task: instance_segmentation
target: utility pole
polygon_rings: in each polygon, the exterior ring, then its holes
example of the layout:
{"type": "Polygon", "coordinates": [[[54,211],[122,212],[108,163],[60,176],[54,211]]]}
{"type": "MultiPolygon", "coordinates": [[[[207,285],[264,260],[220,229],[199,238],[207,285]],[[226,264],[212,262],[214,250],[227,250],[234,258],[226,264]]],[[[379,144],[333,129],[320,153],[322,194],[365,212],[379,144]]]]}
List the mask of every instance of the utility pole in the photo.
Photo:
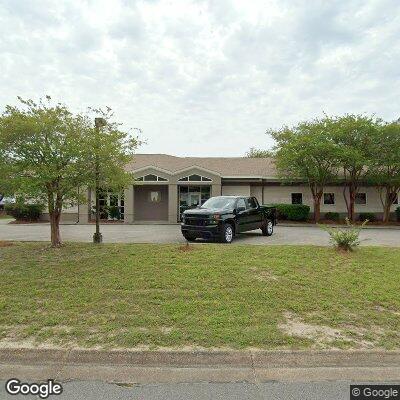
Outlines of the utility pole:
{"type": "Polygon", "coordinates": [[[99,134],[100,128],[108,124],[104,118],[95,118],[95,204],[96,214],[95,218],[96,224],[96,230],[93,236],[93,243],[102,243],[103,238],[100,232],[100,210],[99,206],[100,184],[100,167],[99,144],[99,134]]]}

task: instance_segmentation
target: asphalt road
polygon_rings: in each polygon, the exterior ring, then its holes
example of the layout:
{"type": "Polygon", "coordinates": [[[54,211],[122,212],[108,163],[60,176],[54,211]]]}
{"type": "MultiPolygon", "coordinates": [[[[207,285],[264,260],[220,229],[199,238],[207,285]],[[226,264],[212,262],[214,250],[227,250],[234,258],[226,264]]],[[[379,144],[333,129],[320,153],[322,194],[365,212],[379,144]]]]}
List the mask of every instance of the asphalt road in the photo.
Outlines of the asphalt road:
{"type": "MultiPolygon", "coordinates": [[[[101,227],[104,242],[138,243],[185,243],[181,234],[179,225],[140,225],[106,224],[101,227]]],[[[272,245],[283,244],[314,245],[324,246],[329,245],[329,235],[316,226],[289,226],[277,225],[273,236],[269,237],[262,236],[259,230],[241,234],[236,237],[233,243],[238,244],[272,245]]],[[[49,241],[50,229],[48,223],[30,224],[8,224],[8,221],[3,219],[0,223],[0,240],[33,241],[49,241]]],[[[392,228],[368,228],[361,233],[362,245],[400,246],[400,229],[392,228]]],[[[62,240],[66,241],[91,242],[95,227],[91,225],[61,225],[62,240]]]]}
{"type": "MultiPolygon", "coordinates": [[[[63,383],[63,393],[58,396],[50,396],[49,399],[72,400],[131,400],[135,399],[146,400],[203,400],[214,399],[245,400],[258,400],[262,399],[269,400],[305,400],[349,400],[350,382],[341,381],[331,382],[288,383],[272,382],[255,384],[247,383],[192,383],[137,385],[139,386],[113,384],[98,382],[74,381],[63,383]]],[[[13,396],[6,394],[4,381],[0,381],[0,399],[11,400],[38,399],[37,396],[13,396]]]]}

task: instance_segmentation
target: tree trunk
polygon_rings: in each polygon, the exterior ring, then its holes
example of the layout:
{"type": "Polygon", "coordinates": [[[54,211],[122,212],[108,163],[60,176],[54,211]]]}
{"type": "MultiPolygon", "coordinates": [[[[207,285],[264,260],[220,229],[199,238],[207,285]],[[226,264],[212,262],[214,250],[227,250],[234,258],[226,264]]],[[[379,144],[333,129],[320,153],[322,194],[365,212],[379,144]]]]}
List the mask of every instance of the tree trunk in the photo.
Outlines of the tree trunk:
{"type": "Polygon", "coordinates": [[[51,234],[51,243],[52,247],[57,247],[61,246],[61,238],[59,225],[60,219],[60,213],[56,211],[54,211],[50,214],[51,234]]]}
{"type": "Polygon", "coordinates": [[[62,208],[62,199],[58,192],[55,194],[54,188],[57,184],[49,185],[47,194],[48,198],[48,208],[50,220],[51,236],[51,243],[52,247],[57,247],[61,246],[61,239],[60,230],[59,226],[62,208]]]}
{"type": "Polygon", "coordinates": [[[351,184],[348,185],[343,188],[343,194],[347,210],[348,215],[348,219],[352,222],[356,221],[355,220],[355,198],[357,191],[355,186],[351,184]],[[348,192],[348,199],[347,196],[347,190],[348,192]]]}
{"type": "Polygon", "coordinates": [[[384,210],[383,217],[383,221],[384,223],[388,223],[390,219],[390,215],[391,207],[394,203],[396,199],[397,195],[397,190],[393,187],[386,187],[385,198],[384,202],[383,203],[383,212],[384,210]]]}
{"type": "Polygon", "coordinates": [[[355,186],[350,186],[349,189],[349,204],[348,217],[351,222],[355,222],[355,201],[356,191],[354,187],[355,186]]]}
{"type": "Polygon", "coordinates": [[[314,222],[317,223],[319,222],[320,218],[320,209],[321,197],[315,197],[313,198],[314,206],[314,222]]]}
{"type": "Polygon", "coordinates": [[[323,187],[318,187],[320,186],[315,183],[309,183],[309,185],[312,195],[313,199],[314,213],[314,223],[318,223],[320,219],[320,207],[321,199],[323,195],[323,187]]]}
{"type": "Polygon", "coordinates": [[[384,208],[383,219],[383,223],[387,224],[389,222],[390,216],[390,212],[391,204],[387,202],[385,202],[384,208]]]}

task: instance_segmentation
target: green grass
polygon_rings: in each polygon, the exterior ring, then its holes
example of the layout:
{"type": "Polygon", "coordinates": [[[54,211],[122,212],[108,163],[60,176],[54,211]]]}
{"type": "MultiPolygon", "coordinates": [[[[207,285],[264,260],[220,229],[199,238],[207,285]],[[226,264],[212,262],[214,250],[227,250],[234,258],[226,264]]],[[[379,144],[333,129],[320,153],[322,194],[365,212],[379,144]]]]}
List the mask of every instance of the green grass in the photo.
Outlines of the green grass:
{"type": "Polygon", "coordinates": [[[151,348],[188,346],[241,348],[254,347],[267,349],[288,348],[351,348],[370,347],[391,349],[400,347],[400,249],[365,247],[347,255],[328,248],[305,246],[235,246],[212,244],[191,246],[192,251],[184,251],[179,245],[148,245],[112,244],[108,245],[68,244],[59,249],[52,249],[42,243],[17,243],[10,247],[0,247],[0,341],[43,342],[63,345],[100,346],[107,348],[147,346],[151,348]],[[344,335],[330,340],[320,335],[308,337],[285,331],[282,327],[289,315],[297,323],[315,327],[329,327],[339,330],[344,335]]]}

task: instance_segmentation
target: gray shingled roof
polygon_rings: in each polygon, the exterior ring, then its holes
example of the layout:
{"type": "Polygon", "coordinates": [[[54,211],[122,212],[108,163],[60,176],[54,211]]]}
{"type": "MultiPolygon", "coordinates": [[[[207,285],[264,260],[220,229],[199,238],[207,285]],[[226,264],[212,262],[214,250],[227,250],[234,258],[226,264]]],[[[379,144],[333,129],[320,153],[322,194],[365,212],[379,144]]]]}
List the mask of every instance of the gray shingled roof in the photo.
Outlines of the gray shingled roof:
{"type": "Polygon", "coordinates": [[[163,154],[136,154],[133,161],[126,166],[129,171],[133,171],[151,166],[157,167],[174,173],[185,168],[197,166],[215,172],[223,177],[258,177],[269,178],[277,176],[273,158],[258,158],[236,157],[179,157],[163,154]]]}

